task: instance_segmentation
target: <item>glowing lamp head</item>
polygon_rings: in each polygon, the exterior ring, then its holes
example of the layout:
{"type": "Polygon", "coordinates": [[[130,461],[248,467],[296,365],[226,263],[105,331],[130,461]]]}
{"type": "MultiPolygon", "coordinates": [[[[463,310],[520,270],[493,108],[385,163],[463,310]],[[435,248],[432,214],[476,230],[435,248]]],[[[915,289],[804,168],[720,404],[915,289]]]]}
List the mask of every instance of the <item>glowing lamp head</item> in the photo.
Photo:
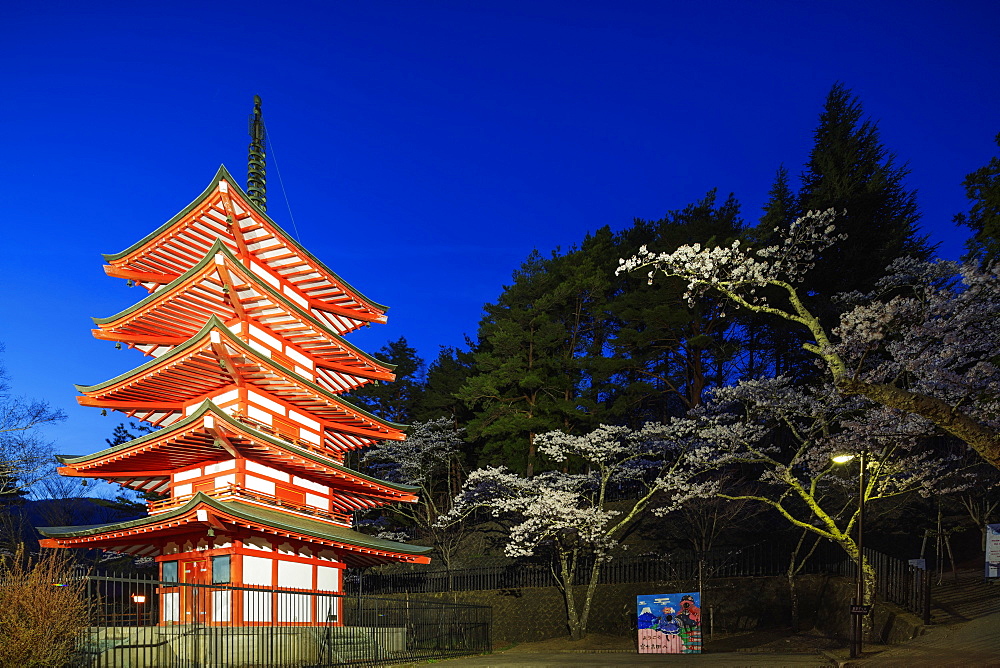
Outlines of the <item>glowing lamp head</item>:
{"type": "Polygon", "coordinates": [[[142,604],[146,602],[146,595],[142,594],[133,594],[131,597],[134,603],[138,604],[142,604]]]}
{"type": "Polygon", "coordinates": [[[852,454],[839,454],[832,457],[831,459],[834,463],[839,464],[843,464],[847,463],[851,461],[856,457],[852,454]]]}

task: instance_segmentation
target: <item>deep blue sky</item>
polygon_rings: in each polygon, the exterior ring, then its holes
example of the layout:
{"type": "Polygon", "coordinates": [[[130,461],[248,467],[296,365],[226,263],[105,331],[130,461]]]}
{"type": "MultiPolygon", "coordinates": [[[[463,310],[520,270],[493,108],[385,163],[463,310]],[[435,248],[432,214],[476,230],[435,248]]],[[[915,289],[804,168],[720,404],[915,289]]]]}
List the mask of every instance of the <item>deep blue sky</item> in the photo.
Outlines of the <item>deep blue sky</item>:
{"type": "Polygon", "coordinates": [[[566,248],[599,226],[625,227],[634,217],[657,218],[716,187],[741,199],[746,220],[756,221],[778,165],[801,171],[825,94],[839,80],[861,97],[867,114],[879,122],[884,143],[913,170],[907,185],[918,189],[924,228],[949,259],[959,256],[965,235],[950,219],[966,207],[960,180],[997,152],[991,138],[1000,130],[1000,62],[996,41],[1000,2],[990,1],[686,2],[369,1],[363,2],[9,3],[0,26],[0,133],[3,246],[0,338],[6,345],[5,364],[16,389],[65,409],[70,419],[51,433],[61,452],[79,454],[99,449],[119,418],[76,406],[74,383],[99,383],[144,361],[140,354],[92,339],[90,317],[112,315],[145,294],[103,274],[101,254],[122,250],[180,210],[205,187],[221,162],[236,175],[245,175],[246,123],[254,93],[262,96],[273,151],[269,158],[269,213],[327,264],[374,300],[391,305],[389,325],[354,334],[350,340],[371,351],[404,334],[430,362],[440,344],[459,345],[530,249],[566,248]],[[295,223],[291,223],[278,178],[279,169],[295,223]]]}

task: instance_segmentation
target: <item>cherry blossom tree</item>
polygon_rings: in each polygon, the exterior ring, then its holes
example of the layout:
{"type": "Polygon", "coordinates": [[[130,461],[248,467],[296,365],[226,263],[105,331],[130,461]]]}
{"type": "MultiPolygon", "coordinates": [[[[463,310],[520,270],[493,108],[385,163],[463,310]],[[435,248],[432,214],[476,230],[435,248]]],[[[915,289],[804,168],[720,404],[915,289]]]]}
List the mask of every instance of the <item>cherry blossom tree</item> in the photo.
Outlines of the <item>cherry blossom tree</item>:
{"type": "MultiPolygon", "coordinates": [[[[681,421],[713,448],[715,463],[749,465],[760,474],[753,492],[722,489],[717,494],[724,499],[757,501],[773,509],[794,526],[837,544],[855,561],[860,555],[854,535],[859,517],[858,493],[863,494],[866,506],[875,509],[884,501],[913,494],[927,496],[957,492],[970,484],[956,475],[955,461],[949,454],[937,454],[924,447],[924,439],[933,433],[933,425],[923,417],[882,406],[857,395],[843,396],[830,384],[804,388],[795,386],[786,377],[742,382],[734,386],[713,389],[710,402],[681,421]],[[863,454],[866,470],[864,489],[858,490],[858,469],[834,464],[834,454],[863,454]]],[[[865,560],[864,571],[869,597],[874,588],[875,571],[865,560]]]]}
{"type": "Polygon", "coordinates": [[[394,528],[391,535],[384,533],[383,537],[404,541],[413,538],[426,538],[430,540],[443,564],[449,570],[459,546],[467,534],[464,524],[454,523],[448,527],[438,526],[437,520],[451,509],[453,497],[449,488],[452,470],[459,460],[464,442],[462,430],[456,428],[449,417],[411,424],[405,441],[381,441],[365,451],[362,462],[367,469],[382,479],[415,487],[420,495],[416,504],[396,504],[385,510],[401,525],[394,528]]]}
{"type": "Polygon", "coordinates": [[[588,468],[586,473],[546,472],[529,479],[512,473],[503,467],[479,469],[470,473],[453,509],[438,522],[443,526],[482,511],[510,526],[505,552],[510,557],[530,556],[550,548],[558,565],[553,571],[566,605],[568,631],[574,641],[585,637],[591,605],[602,567],[620,548],[619,539],[644,511],[653,507],[664,513],[681,507],[688,499],[715,493],[715,483],[702,480],[700,474],[712,465],[709,449],[693,438],[690,424],[677,427],[651,423],[639,429],[602,425],[587,435],[575,436],[556,431],[537,436],[538,450],[553,462],[581,464],[588,468]],[[608,496],[612,489],[629,489],[633,499],[611,503],[608,496]],[[579,586],[575,584],[579,578],[586,584],[579,586]]]}
{"type": "Polygon", "coordinates": [[[905,258],[897,261],[870,295],[853,294],[842,298],[847,306],[838,326],[829,330],[807,306],[807,300],[816,296],[803,294],[798,286],[820,252],[844,238],[835,234],[835,211],[811,212],[796,221],[779,244],[751,249],[736,241],[725,247],[684,246],[671,253],[653,254],[644,247],[632,258],[620,260],[619,272],[646,270],[650,281],[658,276],[677,277],[687,284],[687,297],[692,300],[711,290],[721,294],[739,308],[775,316],[807,330],[812,340],[802,345],[825,366],[836,389],[843,395],[859,395],[888,408],[920,416],[968,444],[989,462],[1000,469],[1000,280],[994,267],[983,269],[973,265],[959,266],[950,262],[923,262],[905,258]]]}

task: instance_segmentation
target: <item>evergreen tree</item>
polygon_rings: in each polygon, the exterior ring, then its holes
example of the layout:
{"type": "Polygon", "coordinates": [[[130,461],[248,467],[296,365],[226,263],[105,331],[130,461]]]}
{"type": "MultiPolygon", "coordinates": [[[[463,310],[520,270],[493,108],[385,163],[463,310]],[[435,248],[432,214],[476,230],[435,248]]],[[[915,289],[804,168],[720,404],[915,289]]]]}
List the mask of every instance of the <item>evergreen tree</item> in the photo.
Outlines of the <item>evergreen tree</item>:
{"type": "Polygon", "coordinates": [[[602,299],[601,286],[608,278],[578,266],[579,257],[575,252],[563,257],[555,253],[546,260],[537,250],[532,252],[494,304],[487,304],[480,325],[472,372],[458,394],[475,413],[468,425],[469,434],[482,443],[481,463],[504,464],[531,477],[538,467],[534,438],[536,434],[555,429],[573,433],[590,422],[592,408],[581,394],[585,383],[584,358],[591,349],[594,303],[602,299]]]}
{"type": "MultiPolygon", "coordinates": [[[[967,175],[963,183],[967,197],[972,203],[969,212],[956,215],[954,219],[955,223],[970,228],[975,234],[966,243],[968,249],[967,260],[978,260],[985,266],[990,265],[1000,260],[1000,157],[993,157],[987,165],[967,175]]],[[[1000,133],[994,139],[1000,147],[1000,133]]]]}
{"type": "Polygon", "coordinates": [[[142,423],[130,422],[127,427],[125,423],[119,423],[113,431],[111,438],[104,439],[110,448],[133,440],[145,434],[150,433],[156,430],[152,425],[142,423]]]}
{"type": "Polygon", "coordinates": [[[414,420],[424,422],[448,417],[455,425],[464,424],[471,415],[466,406],[458,397],[459,391],[468,378],[472,370],[473,356],[471,352],[448,346],[441,346],[438,357],[428,368],[423,386],[414,410],[414,420]]]}
{"type": "Polygon", "coordinates": [[[904,182],[908,169],[897,164],[896,157],[882,145],[876,123],[864,118],[860,100],[838,82],[829,93],[814,136],[814,145],[804,171],[795,214],[796,218],[808,211],[823,211],[833,208],[836,212],[836,234],[847,234],[847,241],[830,246],[816,261],[816,266],[806,278],[806,293],[817,292],[827,295],[843,292],[869,290],[875,281],[885,274],[885,268],[897,257],[908,255],[927,260],[933,250],[925,238],[918,236],[918,212],[915,191],[906,188],[904,182]]]}
{"type": "MultiPolygon", "coordinates": [[[[649,285],[643,277],[620,276],[617,294],[608,307],[616,326],[610,347],[614,352],[618,390],[615,395],[613,413],[621,421],[636,427],[647,421],[665,421],[700,404],[706,387],[723,381],[729,373],[734,351],[727,336],[734,325],[734,309],[725,314],[718,301],[706,299],[690,305],[683,295],[685,286],[678,281],[649,285]]],[[[619,258],[642,244],[657,252],[669,252],[684,244],[695,243],[706,245],[726,243],[741,234],[743,227],[738,201],[731,195],[721,204],[716,203],[717,193],[712,189],[702,200],[671,212],[658,221],[638,220],[617,238],[619,258]]]]}
{"type": "Polygon", "coordinates": [[[389,342],[375,353],[375,357],[391,366],[397,378],[391,383],[373,382],[352,391],[348,399],[360,407],[390,421],[405,424],[413,421],[413,413],[419,399],[422,388],[425,363],[416,350],[407,343],[405,337],[401,337],[397,340],[389,342]]]}
{"type": "MultiPolygon", "coordinates": [[[[739,333],[743,363],[739,376],[744,379],[752,379],[767,376],[787,376],[800,379],[815,374],[816,370],[812,360],[802,348],[808,337],[801,331],[773,318],[755,313],[744,313],[744,326],[739,333]]],[[[782,165],[777,172],[757,228],[747,231],[748,242],[755,245],[764,246],[778,243],[782,232],[788,229],[800,214],[798,196],[790,187],[788,170],[782,165]]]]}
{"type": "Polygon", "coordinates": [[[791,223],[795,220],[798,209],[797,197],[790,187],[788,170],[782,165],[776,173],[774,182],[769,193],[769,198],[763,209],[764,213],[756,229],[751,232],[751,238],[758,243],[767,244],[778,230],[787,229],[791,223]]]}

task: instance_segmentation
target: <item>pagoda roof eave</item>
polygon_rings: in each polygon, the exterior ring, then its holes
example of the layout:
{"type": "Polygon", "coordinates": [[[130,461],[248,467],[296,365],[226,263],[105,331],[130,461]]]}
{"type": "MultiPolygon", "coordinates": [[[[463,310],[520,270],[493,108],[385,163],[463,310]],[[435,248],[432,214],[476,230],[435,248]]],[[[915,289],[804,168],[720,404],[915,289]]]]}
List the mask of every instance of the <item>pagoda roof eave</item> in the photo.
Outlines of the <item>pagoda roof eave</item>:
{"type": "MultiPolygon", "coordinates": [[[[92,318],[93,322],[99,326],[109,324],[126,317],[137,310],[164,298],[178,285],[182,284],[211,264],[215,256],[221,252],[235,264],[242,266],[227,246],[220,240],[215,240],[204,258],[190,269],[169,283],[162,289],[152,293],[132,306],[111,316],[102,318],[92,318]]],[[[264,291],[295,313],[344,346],[373,364],[392,370],[397,366],[377,359],[349,342],[342,335],[338,334],[265,282],[261,280],[252,272],[247,271],[243,274],[252,279],[254,288],[264,291]]]]}
{"type": "MultiPolygon", "coordinates": [[[[252,431],[252,437],[266,442],[324,466],[360,479],[366,482],[383,486],[401,493],[419,493],[419,487],[394,483],[363,474],[353,470],[331,459],[319,456],[285,441],[270,436],[238,421],[211,401],[207,399],[194,413],[160,430],[149,433],[127,442],[87,455],[77,456],[57,455],[56,460],[69,467],[112,456],[169,436],[178,431],[182,431],[209,413],[237,431],[252,431]]],[[[113,475],[114,471],[107,474],[113,475]]]]}
{"type": "Polygon", "coordinates": [[[81,394],[96,393],[136,376],[140,376],[147,371],[159,365],[166,365],[173,359],[181,356],[207,336],[214,330],[219,332],[227,341],[250,357],[259,361],[266,359],[268,365],[274,366],[277,370],[325,398],[376,423],[388,428],[403,431],[407,430],[407,425],[391,422],[375,415],[335,395],[324,388],[277,363],[269,358],[264,357],[252,347],[237,338],[225,324],[217,316],[212,316],[200,330],[192,337],[163,355],[108,380],[94,385],[74,385],[81,394]]]}
{"type": "Polygon", "coordinates": [[[390,308],[372,300],[359,291],[333,271],[300,244],[254,203],[231,175],[224,165],[220,165],[213,179],[201,194],[182,210],[153,231],[126,249],[117,253],[102,255],[108,263],[113,263],[130,255],[157,238],[191,212],[215,190],[220,180],[225,179],[231,188],[235,189],[247,205],[280,233],[285,241],[292,245],[369,306],[384,313],[390,308]]]}
{"type": "MultiPolygon", "coordinates": [[[[46,538],[64,540],[98,536],[102,534],[128,532],[149,525],[161,524],[190,515],[200,508],[208,508],[235,519],[258,524],[274,530],[295,534],[306,539],[312,538],[344,545],[421,558],[434,548],[411,545],[382,539],[364,534],[348,528],[236,501],[220,501],[199,492],[182,506],[152,516],[121,522],[95,525],[50,527],[34,527],[46,538]]],[[[203,521],[192,520],[198,524],[203,521]]]]}

